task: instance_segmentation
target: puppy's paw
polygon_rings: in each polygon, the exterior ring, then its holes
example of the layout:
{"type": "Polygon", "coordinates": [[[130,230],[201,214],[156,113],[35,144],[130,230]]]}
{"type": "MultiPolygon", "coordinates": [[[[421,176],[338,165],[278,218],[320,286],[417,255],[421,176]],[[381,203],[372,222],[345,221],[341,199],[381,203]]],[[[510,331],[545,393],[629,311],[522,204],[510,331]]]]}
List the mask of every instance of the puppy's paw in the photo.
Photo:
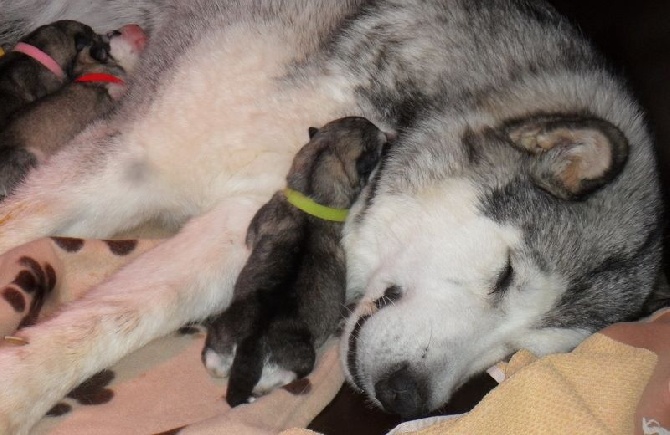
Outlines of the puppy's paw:
{"type": "Polygon", "coordinates": [[[127,86],[126,84],[118,83],[112,83],[107,86],[107,90],[109,95],[112,100],[116,101],[120,99],[126,92],[127,90],[127,86]]]}
{"type": "Polygon", "coordinates": [[[264,365],[260,379],[255,386],[253,390],[253,395],[257,397],[267,394],[276,389],[295,381],[298,377],[296,373],[272,363],[268,363],[264,365]]]}
{"type": "Polygon", "coordinates": [[[237,332],[233,327],[235,318],[231,317],[229,313],[224,312],[204,322],[207,332],[204,347],[201,353],[201,360],[212,377],[228,377],[237,353],[238,346],[237,341],[237,332]]]}
{"type": "Polygon", "coordinates": [[[235,344],[229,352],[218,352],[211,348],[205,347],[202,353],[202,361],[211,376],[219,378],[224,378],[229,376],[231,367],[235,357],[236,351],[236,346],[235,344]]]}

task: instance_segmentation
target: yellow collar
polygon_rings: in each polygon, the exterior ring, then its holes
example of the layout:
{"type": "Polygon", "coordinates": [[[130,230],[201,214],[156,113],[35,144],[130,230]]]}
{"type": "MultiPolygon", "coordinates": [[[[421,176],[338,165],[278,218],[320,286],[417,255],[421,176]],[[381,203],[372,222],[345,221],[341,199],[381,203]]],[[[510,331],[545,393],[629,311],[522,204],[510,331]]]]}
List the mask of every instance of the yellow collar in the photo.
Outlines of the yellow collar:
{"type": "Polygon", "coordinates": [[[301,193],[287,187],[284,192],[289,203],[293,205],[297,208],[308,214],[327,221],[344,222],[348,216],[349,210],[332,208],[318,204],[301,193]]]}

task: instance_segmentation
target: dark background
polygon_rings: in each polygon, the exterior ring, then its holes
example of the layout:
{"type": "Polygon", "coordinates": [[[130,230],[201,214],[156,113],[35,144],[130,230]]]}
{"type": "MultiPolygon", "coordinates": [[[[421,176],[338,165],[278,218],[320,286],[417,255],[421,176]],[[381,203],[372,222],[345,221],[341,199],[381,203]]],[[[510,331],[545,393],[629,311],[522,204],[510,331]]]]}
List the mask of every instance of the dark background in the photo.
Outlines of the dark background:
{"type": "MultiPolygon", "coordinates": [[[[666,201],[668,205],[670,178],[670,0],[549,0],[555,7],[579,26],[582,30],[629,80],[629,84],[646,110],[649,122],[656,140],[660,172],[666,201]]],[[[399,418],[381,412],[345,386],[334,400],[313,422],[310,428],[327,435],[366,435],[383,434],[400,422],[399,418]]],[[[442,409],[440,413],[460,413],[469,410],[495,384],[486,374],[467,384],[456,394],[448,406],[442,409]]],[[[669,262],[666,249],[665,262],[665,271],[669,262]]]]}

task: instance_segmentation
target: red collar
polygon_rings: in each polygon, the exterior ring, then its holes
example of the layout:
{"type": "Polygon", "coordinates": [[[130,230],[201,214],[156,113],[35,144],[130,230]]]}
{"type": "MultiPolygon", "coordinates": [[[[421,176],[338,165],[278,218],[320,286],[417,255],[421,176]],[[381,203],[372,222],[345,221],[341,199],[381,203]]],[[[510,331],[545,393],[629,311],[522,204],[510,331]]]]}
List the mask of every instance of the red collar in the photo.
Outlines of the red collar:
{"type": "Polygon", "coordinates": [[[74,81],[82,83],[85,82],[91,82],[96,83],[94,82],[111,83],[122,84],[125,82],[120,78],[111,74],[101,73],[91,73],[89,74],[85,74],[76,78],[74,81]]]}

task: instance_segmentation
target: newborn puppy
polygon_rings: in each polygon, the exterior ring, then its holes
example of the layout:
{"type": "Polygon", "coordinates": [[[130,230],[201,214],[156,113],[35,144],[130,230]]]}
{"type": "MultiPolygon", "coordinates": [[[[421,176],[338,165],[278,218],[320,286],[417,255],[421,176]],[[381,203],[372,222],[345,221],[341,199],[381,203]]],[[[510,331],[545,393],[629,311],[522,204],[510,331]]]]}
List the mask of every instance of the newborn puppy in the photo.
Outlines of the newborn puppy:
{"type": "Polygon", "coordinates": [[[127,32],[122,31],[127,27],[133,28],[138,26],[125,26],[121,30],[110,33],[109,45],[100,48],[95,44],[80,51],[69,73],[77,78],[52,94],[26,105],[9,116],[6,128],[0,131],[0,200],[11,192],[30,170],[51,156],[91,122],[111,110],[116,100],[122,96],[126,89],[125,82],[129,68],[133,68],[144,46],[145,41],[134,29],[129,37],[127,32]]]}
{"type": "Polygon", "coordinates": [[[206,366],[214,375],[225,376],[233,356],[226,398],[231,407],[251,400],[252,393],[258,395],[310,373],[314,367],[315,351],[335,330],[341,317],[344,302],[345,280],[344,252],[340,244],[341,232],[348,208],[353,204],[380,158],[387,136],[365,118],[349,117],[330,122],[321,129],[310,128],[310,140],[296,155],[287,179],[289,189],[277,192],[255,215],[248,228],[247,243],[252,252],[236,283],[233,301],[229,309],[208,322],[208,333],[202,357],[206,366]]]}
{"type": "Polygon", "coordinates": [[[98,35],[88,26],[75,21],[64,20],[40,27],[22,39],[13,50],[0,57],[0,130],[4,128],[9,115],[24,105],[47,95],[59,89],[69,79],[68,74],[79,52],[85,48],[91,48],[91,55],[96,58],[105,48],[106,44],[102,36],[98,35]]]}

